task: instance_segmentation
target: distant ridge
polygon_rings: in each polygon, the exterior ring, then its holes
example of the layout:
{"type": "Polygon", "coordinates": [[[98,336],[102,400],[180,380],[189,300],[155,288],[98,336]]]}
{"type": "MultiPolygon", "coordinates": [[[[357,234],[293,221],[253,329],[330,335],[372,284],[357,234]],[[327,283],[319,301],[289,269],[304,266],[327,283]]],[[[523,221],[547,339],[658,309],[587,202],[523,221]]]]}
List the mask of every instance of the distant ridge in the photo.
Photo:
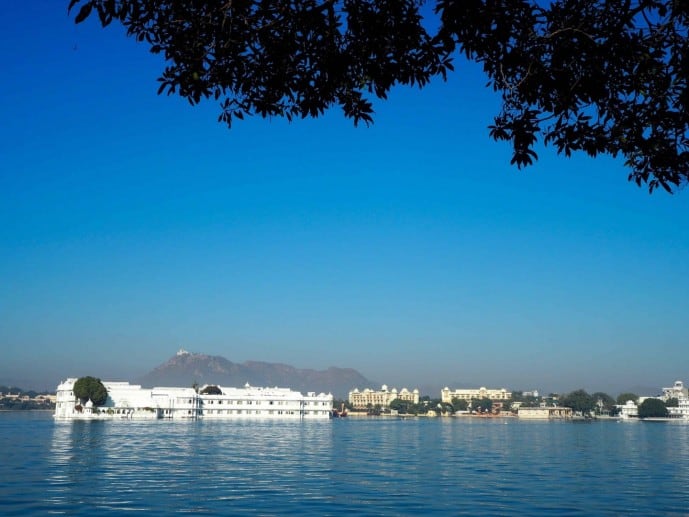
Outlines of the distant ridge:
{"type": "Polygon", "coordinates": [[[299,369],[286,364],[251,361],[240,363],[234,363],[223,357],[181,351],[140,378],[135,381],[145,387],[164,386],[190,386],[195,382],[199,384],[217,384],[223,386],[243,386],[247,383],[256,386],[271,386],[286,387],[305,393],[309,391],[331,393],[337,398],[346,398],[350,389],[373,386],[374,384],[354,369],[331,367],[326,370],[299,369]]]}

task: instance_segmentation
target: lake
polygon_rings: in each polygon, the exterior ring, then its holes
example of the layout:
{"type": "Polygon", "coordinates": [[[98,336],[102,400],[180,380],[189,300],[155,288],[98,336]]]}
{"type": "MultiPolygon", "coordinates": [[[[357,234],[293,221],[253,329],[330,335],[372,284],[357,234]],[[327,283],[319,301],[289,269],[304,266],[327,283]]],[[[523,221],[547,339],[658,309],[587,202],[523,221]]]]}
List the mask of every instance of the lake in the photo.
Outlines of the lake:
{"type": "Polygon", "coordinates": [[[350,418],[315,422],[247,421],[55,422],[48,412],[1,412],[0,417],[0,515],[56,514],[113,515],[138,511],[154,514],[197,513],[212,515],[333,515],[338,514],[381,515],[496,515],[617,515],[624,514],[685,515],[689,513],[689,424],[676,422],[576,422],[520,421],[516,419],[432,418],[350,418]]]}

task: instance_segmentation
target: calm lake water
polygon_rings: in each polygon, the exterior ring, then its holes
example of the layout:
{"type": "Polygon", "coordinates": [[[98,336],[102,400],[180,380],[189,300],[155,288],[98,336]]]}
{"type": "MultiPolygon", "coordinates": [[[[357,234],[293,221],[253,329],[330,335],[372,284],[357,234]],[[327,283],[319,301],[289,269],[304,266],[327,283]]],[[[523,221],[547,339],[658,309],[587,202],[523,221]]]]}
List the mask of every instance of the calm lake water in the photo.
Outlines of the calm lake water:
{"type": "Polygon", "coordinates": [[[604,422],[525,422],[514,419],[339,419],[321,422],[237,421],[217,422],[54,422],[49,412],[0,412],[0,515],[55,514],[117,514],[139,511],[153,514],[196,513],[215,515],[333,515],[337,514],[378,515],[472,515],[483,514],[620,515],[624,514],[689,515],[689,425],[680,423],[604,422]]]}

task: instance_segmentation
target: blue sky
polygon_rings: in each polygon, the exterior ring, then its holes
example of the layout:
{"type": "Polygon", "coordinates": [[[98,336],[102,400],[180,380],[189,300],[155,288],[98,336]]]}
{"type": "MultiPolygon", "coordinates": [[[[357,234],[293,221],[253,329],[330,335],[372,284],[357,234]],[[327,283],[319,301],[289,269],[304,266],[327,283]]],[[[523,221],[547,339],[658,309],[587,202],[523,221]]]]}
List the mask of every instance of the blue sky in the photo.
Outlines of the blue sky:
{"type": "Polygon", "coordinates": [[[6,2],[0,8],[0,50],[4,71],[0,94],[0,382],[28,382],[48,387],[70,374],[130,379],[148,371],[182,348],[236,361],[257,360],[288,363],[300,368],[353,367],[371,379],[391,385],[460,384],[563,391],[580,387],[618,392],[633,386],[659,387],[689,376],[689,281],[682,268],[689,262],[688,193],[651,195],[629,182],[621,160],[559,157],[550,149],[539,149],[539,163],[522,171],[510,166],[509,146],[489,140],[487,128],[499,106],[477,67],[460,60],[448,83],[436,82],[424,90],[397,88],[387,102],[377,102],[374,126],[356,128],[336,110],[319,119],[292,122],[254,118],[227,128],[215,122],[219,109],[213,101],[192,108],[182,99],[155,95],[162,62],[114,26],[102,31],[94,21],[76,27],[66,14],[66,1],[6,2]]]}

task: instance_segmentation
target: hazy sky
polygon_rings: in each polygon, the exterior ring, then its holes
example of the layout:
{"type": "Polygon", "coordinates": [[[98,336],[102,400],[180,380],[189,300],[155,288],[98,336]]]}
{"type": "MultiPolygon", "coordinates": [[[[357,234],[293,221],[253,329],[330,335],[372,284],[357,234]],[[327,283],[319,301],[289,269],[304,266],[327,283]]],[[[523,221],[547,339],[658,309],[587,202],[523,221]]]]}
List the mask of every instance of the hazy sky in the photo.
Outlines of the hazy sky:
{"type": "Polygon", "coordinates": [[[521,171],[511,167],[509,146],[489,140],[487,128],[499,106],[478,68],[461,60],[449,81],[423,89],[396,88],[388,102],[377,102],[374,126],[356,128],[336,110],[319,119],[292,122],[254,118],[228,128],[216,123],[219,107],[212,101],[193,108],[181,99],[156,95],[162,60],[126,37],[120,27],[99,28],[94,20],[76,27],[66,14],[67,1],[2,2],[0,9],[0,114],[0,382],[53,383],[72,374],[131,379],[159,365],[180,348],[239,361],[285,362],[299,368],[354,367],[370,379],[396,386],[459,383],[514,389],[568,390],[580,387],[616,392],[637,385],[661,387],[679,378],[689,382],[689,225],[689,193],[653,195],[629,182],[621,160],[557,157],[552,149],[540,149],[538,165],[521,171]]]}

